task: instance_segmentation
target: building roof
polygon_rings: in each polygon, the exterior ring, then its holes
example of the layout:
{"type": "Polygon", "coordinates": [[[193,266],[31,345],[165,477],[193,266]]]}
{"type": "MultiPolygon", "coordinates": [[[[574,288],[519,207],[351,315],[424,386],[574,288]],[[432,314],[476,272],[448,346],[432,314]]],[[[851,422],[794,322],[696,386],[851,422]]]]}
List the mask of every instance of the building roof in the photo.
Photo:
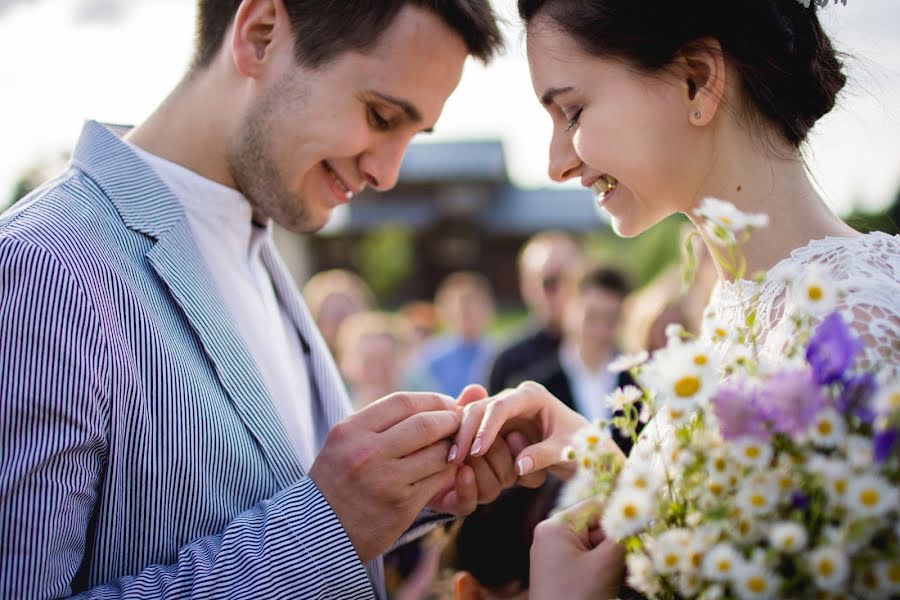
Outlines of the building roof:
{"type": "Polygon", "coordinates": [[[471,140],[455,142],[417,143],[410,146],[406,153],[400,169],[399,178],[400,183],[423,183],[468,181],[504,183],[508,181],[505,157],[502,144],[499,140],[471,140]]]}

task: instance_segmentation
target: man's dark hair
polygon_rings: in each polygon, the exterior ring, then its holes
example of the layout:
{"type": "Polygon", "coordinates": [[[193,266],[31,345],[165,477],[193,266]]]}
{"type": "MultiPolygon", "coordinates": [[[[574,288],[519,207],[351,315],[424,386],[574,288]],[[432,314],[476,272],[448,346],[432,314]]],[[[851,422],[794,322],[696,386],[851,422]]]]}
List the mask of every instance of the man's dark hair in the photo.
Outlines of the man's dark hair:
{"type": "Polygon", "coordinates": [[[584,292],[593,289],[601,289],[623,298],[627,297],[631,291],[631,286],[627,277],[623,272],[615,268],[603,266],[596,266],[588,269],[582,273],[578,280],[577,286],[578,292],[584,292]]]}
{"type": "MultiPolygon", "coordinates": [[[[354,50],[363,52],[372,47],[406,4],[413,5],[434,13],[453,31],[463,39],[470,54],[486,63],[498,52],[502,45],[502,37],[493,12],[487,0],[283,0],[291,23],[295,41],[295,55],[299,63],[313,67],[322,65],[342,52],[354,50]]],[[[191,68],[200,69],[208,67],[222,45],[225,35],[235,16],[241,0],[198,0],[195,52],[191,68]]]]}

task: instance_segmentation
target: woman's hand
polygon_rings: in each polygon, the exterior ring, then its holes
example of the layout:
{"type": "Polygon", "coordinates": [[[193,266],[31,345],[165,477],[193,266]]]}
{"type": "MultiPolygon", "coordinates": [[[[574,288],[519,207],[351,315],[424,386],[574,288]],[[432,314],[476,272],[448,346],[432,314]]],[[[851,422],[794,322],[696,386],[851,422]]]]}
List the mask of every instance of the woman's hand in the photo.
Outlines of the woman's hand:
{"type": "MultiPolygon", "coordinates": [[[[572,443],[575,433],[589,423],[586,419],[566,406],[536,382],[524,382],[516,388],[507,390],[491,398],[472,400],[478,396],[463,394],[458,402],[463,408],[460,428],[456,435],[448,460],[461,465],[469,454],[476,457],[487,453],[499,435],[518,430],[533,442],[515,456],[516,472],[520,477],[552,467],[563,466],[554,473],[564,478],[573,471],[572,466],[565,467],[561,451],[572,443]]],[[[609,449],[621,455],[614,443],[609,441],[609,449]]]]}
{"type": "Polygon", "coordinates": [[[535,530],[530,556],[530,580],[529,597],[533,600],[556,600],[563,597],[568,600],[593,599],[608,599],[617,597],[624,573],[624,549],[605,535],[599,524],[602,508],[598,503],[588,502],[575,506],[540,523],[535,530]]]}

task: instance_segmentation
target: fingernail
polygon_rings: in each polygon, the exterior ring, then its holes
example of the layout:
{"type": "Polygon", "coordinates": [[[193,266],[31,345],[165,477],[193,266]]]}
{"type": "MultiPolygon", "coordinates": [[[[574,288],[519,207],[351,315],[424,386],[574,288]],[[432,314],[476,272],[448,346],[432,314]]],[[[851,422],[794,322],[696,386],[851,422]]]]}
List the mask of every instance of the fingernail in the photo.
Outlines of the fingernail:
{"type": "Polygon", "coordinates": [[[534,460],[530,457],[522,457],[517,463],[517,472],[520,477],[530,472],[534,467],[534,460]]]}
{"type": "Polygon", "coordinates": [[[451,446],[448,456],[447,461],[450,462],[454,461],[457,456],[458,450],[458,446],[454,444],[454,445],[451,446]]]}
{"type": "Polygon", "coordinates": [[[480,438],[476,438],[471,448],[471,454],[474,456],[478,454],[480,452],[482,445],[480,438]]]}

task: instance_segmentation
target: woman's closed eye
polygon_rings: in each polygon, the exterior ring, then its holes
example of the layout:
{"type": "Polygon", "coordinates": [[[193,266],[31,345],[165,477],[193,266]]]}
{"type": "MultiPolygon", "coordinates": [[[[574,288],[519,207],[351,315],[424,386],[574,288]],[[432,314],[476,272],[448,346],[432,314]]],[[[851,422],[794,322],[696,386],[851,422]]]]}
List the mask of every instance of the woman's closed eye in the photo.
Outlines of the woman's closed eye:
{"type": "Polygon", "coordinates": [[[568,133],[577,126],[580,117],[583,109],[579,107],[579,109],[573,111],[570,116],[567,115],[567,126],[564,132],[568,133]]]}

